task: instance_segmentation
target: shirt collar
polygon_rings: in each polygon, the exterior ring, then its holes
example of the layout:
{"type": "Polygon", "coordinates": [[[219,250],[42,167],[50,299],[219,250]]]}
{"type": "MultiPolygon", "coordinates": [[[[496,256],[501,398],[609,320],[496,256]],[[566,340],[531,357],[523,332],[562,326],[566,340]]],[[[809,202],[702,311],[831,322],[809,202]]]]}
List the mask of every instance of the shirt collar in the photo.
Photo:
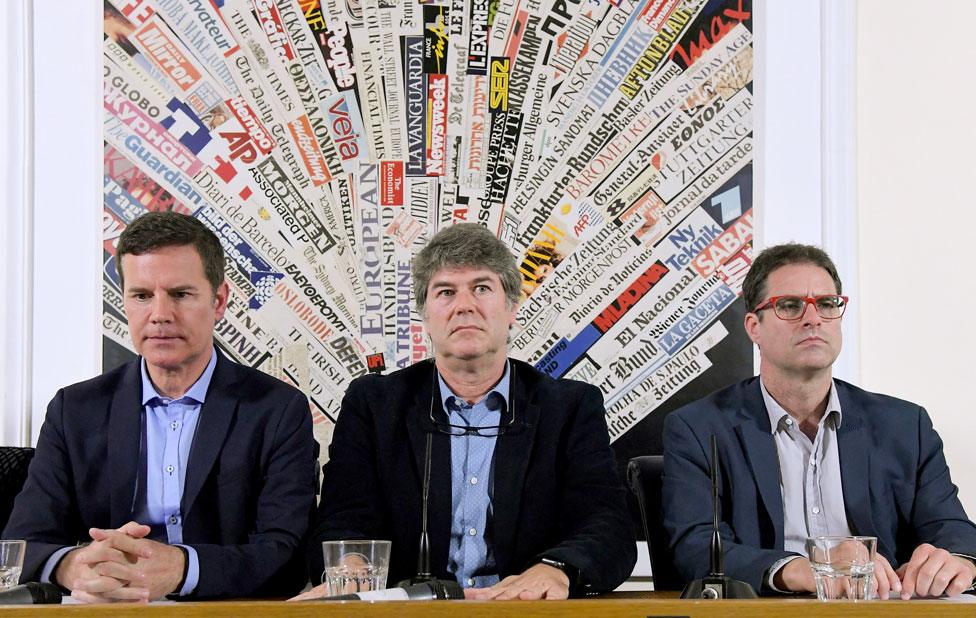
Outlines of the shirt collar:
{"type": "MultiPolygon", "coordinates": [[[[766,388],[761,376],[760,381],[761,391],[768,415],[771,429],[771,433],[775,434],[777,430],[781,429],[781,424],[789,414],[770,394],[766,388]]],[[[834,428],[840,428],[842,420],[842,412],[835,382],[832,379],[825,413],[819,424],[822,425],[829,416],[834,415],[834,428]]]]}
{"type": "MultiPolygon", "coordinates": [[[[209,363],[202,374],[180,399],[191,399],[199,404],[203,404],[214,372],[217,360],[217,351],[213,347],[209,363]]],[[[141,358],[142,398],[142,404],[145,405],[155,399],[162,401],[171,401],[170,399],[160,395],[153,385],[148,373],[145,358],[141,358]]]]}
{"type": "MultiPolygon", "coordinates": [[[[484,402],[489,408],[489,410],[496,411],[501,408],[492,406],[492,400],[488,398],[494,393],[501,396],[501,400],[504,404],[506,410],[508,405],[510,378],[510,361],[506,361],[505,368],[502,377],[496,384],[479,402],[484,402]]],[[[439,371],[436,368],[441,398],[445,412],[450,416],[449,402],[453,399],[462,399],[454,393],[444,380],[439,371]]]]}

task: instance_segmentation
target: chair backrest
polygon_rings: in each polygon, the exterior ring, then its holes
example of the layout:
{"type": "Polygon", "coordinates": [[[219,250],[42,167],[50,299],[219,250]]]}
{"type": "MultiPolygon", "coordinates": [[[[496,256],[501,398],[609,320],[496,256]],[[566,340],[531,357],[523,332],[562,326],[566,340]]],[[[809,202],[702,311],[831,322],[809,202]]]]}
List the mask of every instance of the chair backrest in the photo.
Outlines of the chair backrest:
{"type": "Polygon", "coordinates": [[[640,508],[651,561],[652,575],[655,590],[681,590],[684,584],[674,567],[673,560],[663,522],[661,493],[663,469],[663,455],[633,457],[629,460],[627,472],[628,481],[631,491],[635,494],[640,508]]]}
{"type": "Polygon", "coordinates": [[[0,447],[0,533],[5,528],[12,510],[15,498],[20,492],[27,477],[28,466],[34,455],[34,449],[26,447],[0,447]]]}

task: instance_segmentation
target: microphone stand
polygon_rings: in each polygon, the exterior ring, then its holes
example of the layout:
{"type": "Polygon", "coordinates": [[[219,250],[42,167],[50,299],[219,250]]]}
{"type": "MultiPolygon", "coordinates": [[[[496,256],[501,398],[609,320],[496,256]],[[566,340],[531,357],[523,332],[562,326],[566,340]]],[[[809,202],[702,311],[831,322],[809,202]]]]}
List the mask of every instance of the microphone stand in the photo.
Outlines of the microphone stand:
{"type": "MultiPolygon", "coordinates": [[[[436,579],[431,572],[428,526],[428,514],[430,479],[432,463],[432,433],[428,432],[426,438],[425,461],[423,474],[422,497],[422,529],[419,543],[416,575],[409,580],[409,584],[414,585],[433,581],[436,579]]],[[[402,586],[406,582],[400,582],[402,586]]]]}
{"type": "Polygon", "coordinates": [[[756,592],[748,583],[727,577],[724,573],[724,554],[719,527],[720,523],[718,491],[718,456],[717,441],[714,434],[710,437],[711,456],[710,473],[712,486],[713,528],[709,556],[709,573],[707,577],[690,582],[681,593],[681,599],[752,599],[757,598],[756,592]]]}

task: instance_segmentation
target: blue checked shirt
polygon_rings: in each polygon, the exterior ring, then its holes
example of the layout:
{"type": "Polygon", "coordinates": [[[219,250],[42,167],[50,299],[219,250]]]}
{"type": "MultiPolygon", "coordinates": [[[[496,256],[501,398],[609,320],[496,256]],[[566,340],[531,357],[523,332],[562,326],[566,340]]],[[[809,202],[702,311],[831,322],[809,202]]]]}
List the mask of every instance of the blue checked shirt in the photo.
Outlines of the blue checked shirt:
{"type": "MultiPolygon", "coordinates": [[[[463,587],[488,587],[500,581],[491,549],[490,524],[492,513],[493,457],[497,438],[474,435],[451,436],[452,488],[452,522],[448,561],[448,569],[463,587]]],[[[454,425],[481,426],[495,426],[499,424],[503,410],[507,408],[510,378],[508,363],[505,372],[497,385],[480,401],[472,405],[454,394],[438,373],[441,398],[450,423],[454,425]]]]}

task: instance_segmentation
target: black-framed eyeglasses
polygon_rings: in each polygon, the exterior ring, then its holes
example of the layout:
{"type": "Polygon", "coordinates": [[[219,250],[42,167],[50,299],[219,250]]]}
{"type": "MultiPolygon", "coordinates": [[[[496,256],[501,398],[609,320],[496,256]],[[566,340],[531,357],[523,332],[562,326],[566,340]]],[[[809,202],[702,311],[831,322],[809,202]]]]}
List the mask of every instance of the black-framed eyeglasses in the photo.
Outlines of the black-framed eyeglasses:
{"type": "Polygon", "coordinates": [[[808,304],[813,305],[818,315],[822,318],[828,320],[839,319],[844,313],[849,301],[847,296],[830,294],[811,297],[792,295],[773,296],[753,310],[754,313],[772,308],[777,318],[786,321],[793,321],[801,319],[806,310],[808,304]]]}
{"type": "Polygon", "coordinates": [[[514,400],[508,408],[512,415],[507,423],[496,425],[482,426],[458,425],[435,419],[434,412],[434,396],[432,395],[429,416],[432,425],[437,432],[455,436],[475,435],[483,437],[496,437],[506,433],[516,426],[517,422],[514,400]]]}
{"type": "Polygon", "coordinates": [[[517,418],[514,397],[514,368],[509,364],[510,392],[508,410],[511,414],[508,422],[504,424],[485,426],[458,425],[436,419],[434,415],[434,403],[438,389],[436,368],[434,374],[434,381],[429,411],[429,419],[436,432],[457,436],[476,435],[482,437],[496,437],[508,433],[517,426],[517,418]]]}

